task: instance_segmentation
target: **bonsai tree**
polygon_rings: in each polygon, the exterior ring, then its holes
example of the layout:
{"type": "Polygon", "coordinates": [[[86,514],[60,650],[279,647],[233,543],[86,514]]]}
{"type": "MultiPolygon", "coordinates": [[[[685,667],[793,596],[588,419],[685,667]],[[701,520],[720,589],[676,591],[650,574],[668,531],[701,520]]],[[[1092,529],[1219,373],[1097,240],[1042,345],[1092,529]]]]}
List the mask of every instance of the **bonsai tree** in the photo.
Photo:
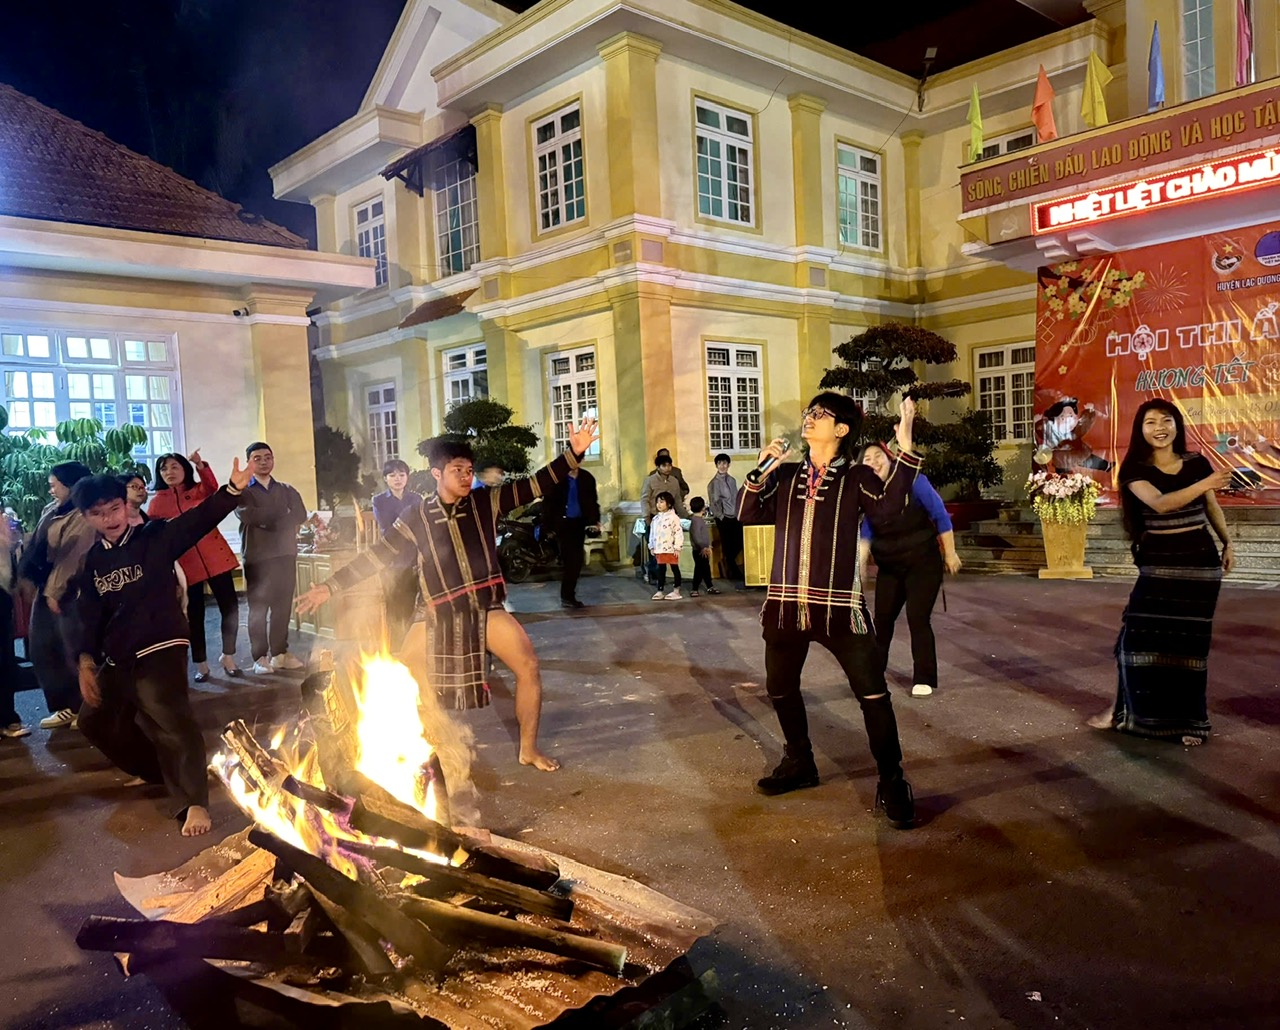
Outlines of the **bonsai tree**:
{"type": "Polygon", "coordinates": [[[83,463],[94,473],[136,473],[146,481],[150,481],[150,468],[135,457],[134,450],[146,444],[146,433],[142,427],[130,423],[106,430],[98,420],[85,418],[68,420],[57,425],[51,437],[42,429],[30,429],[20,433],[8,434],[8,411],[0,406],[0,499],[5,507],[12,508],[26,530],[34,529],[42,510],[50,502],[48,476],[53,466],[61,462],[75,460],[83,463]]]}
{"type": "MultiPolygon", "coordinates": [[[[459,403],[449,411],[444,420],[444,432],[440,436],[421,441],[418,446],[418,453],[426,457],[434,440],[439,439],[469,442],[474,452],[477,464],[496,461],[508,474],[523,475],[529,472],[531,465],[528,451],[539,443],[539,437],[530,426],[512,424],[513,409],[497,401],[485,397],[459,403]]],[[[434,490],[434,483],[430,483],[430,489],[434,490]]]]}
{"type": "MultiPolygon", "coordinates": [[[[922,327],[893,322],[872,327],[835,348],[842,365],[826,370],[820,386],[872,398],[867,404],[859,442],[891,440],[898,416],[888,408],[893,396],[900,393],[918,400],[964,397],[971,392],[971,385],[959,379],[931,382],[921,381],[915,365],[946,365],[957,359],[956,347],[940,335],[922,327]]],[[[936,488],[958,483],[962,499],[976,498],[983,487],[997,485],[1003,474],[993,455],[995,445],[988,414],[970,409],[950,423],[935,423],[917,415],[913,436],[925,453],[924,472],[936,488]]]]}
{"type": "Polygon", "coordinates": [[[361,461],[350,435],[327,425],[317,426],[314,432],[317,490],[330,509],[360,492],[361,486],[360,466],[361,461]]]}

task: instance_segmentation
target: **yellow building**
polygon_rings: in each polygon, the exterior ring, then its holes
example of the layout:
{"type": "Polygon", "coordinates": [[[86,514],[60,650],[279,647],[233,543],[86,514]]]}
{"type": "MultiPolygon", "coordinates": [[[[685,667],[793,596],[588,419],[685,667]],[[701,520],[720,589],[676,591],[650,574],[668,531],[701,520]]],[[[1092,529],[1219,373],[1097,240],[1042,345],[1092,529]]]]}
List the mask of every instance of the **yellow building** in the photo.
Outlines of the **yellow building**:
{"type": "Polygon", "coordinates": [[[315,504],[315,465],[309,380],[308,309],[367,287],[374,277],[371,262],[307,250],[304,241],[5,85],[0,87],[0,402],[8,411],[10,432],[33,428],[49,431],[69,418],[94,417],[108,427],[130,422],[145,427],[148,441],[136,454],[150,465],[158,454],[200,448],[221,479],[250,440],[267,439],[275,449],[280,474],[315,504]]]}
{"type": "MultiPolygon", "coordinates": [[[[326,306],[317,319],[327,419],[353,430],[371,468],[395,454],[413,460],[416,441],[439,431],[448,403],[483,392],[502,400],[542,435],[542,459],[560,447],[569,421],[598,407],[602,439],[590,462],[606,505],[635,499],[657,448],[668,446],[697,493],[712,474],[714,454],[728,451],[740,476],[770,435],[792,433],[836,346],[867,326],[891,319],[923,324],[958,344],[958,362],[930,374],[974,383],[973,403],[992,410],[1004,458],[1013,456],[1031,435],[1035,332],[1034,267],[1045,259],[1002,204],[964,205],[960,179],[969,154],[968,103],[975,85],[981,97],[986,136],[979,166],[995,167],[1037,144],[1030,105],[1042,65],[1055,89],[1059,147],[1082,130],[1081,97],[1088,57],[1095,52],[1115,76],[1107,95],[1112,121],[1146,110],[1146,50],[1152,18],[1161,19],[1169,103],[1232,86],[1235,0],[1200,0],[1193,25],[1176,0],[1085,0],[1094,18],[922,82],[723,0],[545,0],[518,17],[486,0],[410,0],[360,108],[351,119],[272,169],[277,196],[314,206],[321,249],[377,261],[377,287],[326,306]]],[[[1276,5],[1255,4],[1256,79],[1278,72],[1276,5]]]]}

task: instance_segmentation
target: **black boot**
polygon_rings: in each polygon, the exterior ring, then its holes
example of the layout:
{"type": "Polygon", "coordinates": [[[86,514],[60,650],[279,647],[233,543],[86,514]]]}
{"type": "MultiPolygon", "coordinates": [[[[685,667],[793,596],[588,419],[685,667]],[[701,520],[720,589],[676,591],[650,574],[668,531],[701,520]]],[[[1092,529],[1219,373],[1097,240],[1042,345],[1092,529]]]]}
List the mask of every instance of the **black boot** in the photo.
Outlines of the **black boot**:
{"type": "Polygon", "coordinates": [[[897,829],[910,829],[914,825],[915,817],[914,799],[911,785],[903,778],[899,777],[891,780],[882,780],[878,782],[875,805],[877,809],[883,810],[890,824],[897,829]]]}
{"type": "Polygon", "coordinates": [[[758,780],[757,787],[760,792],[766,795],[778,795],[802,788],[818,786],[819,778],[812,753],[796,758],[789,753],[784,753],[782,760],[772,773],[758,780]]]}

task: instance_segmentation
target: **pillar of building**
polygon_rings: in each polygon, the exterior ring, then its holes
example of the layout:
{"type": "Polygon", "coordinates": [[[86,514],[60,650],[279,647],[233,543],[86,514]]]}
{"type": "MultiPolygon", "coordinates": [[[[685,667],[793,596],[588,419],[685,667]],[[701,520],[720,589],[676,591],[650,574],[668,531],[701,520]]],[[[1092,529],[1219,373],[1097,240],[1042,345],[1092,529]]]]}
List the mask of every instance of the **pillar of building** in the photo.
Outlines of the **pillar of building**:
{"type": "Polygon", "coordinates": [[[524,402],[524,345],[519,335],[507,327],[504,319],[484,319],[481,324],[486,347],[486,353],[489,397],[506,405],[514,411],[513,423],[527,423],[531,417],[524,402]]]}
{"type": "Polygon", "coordinates": [[[637,214],[659,217],[662,213],[660,179],[656,166],[658,151],[657,61],[662,49],[658,42],[625,31],[609,39],[598,48],[605,70],[608,162],[611,218],[618,219],[637,214]]]}
{"type": "Polygon", "coordinates": [[[481,258],[485,260],[509,256],[509,243],[507,227],[507,206],[501,126],[502,112],[500,105],[488,105],[472,119],[477,138],[477,195],[481,258]]]}
{"type": "Polygon", "coordinates": [[[679,464],[675,399],[675,368],[671,322],[670,288],[654,284],[631,282],[609,292],[612,311],[616,373],[615,394],[620,412],[626,407],[625,432],[618,441],[621,482],[623,496],[633,496],[651,468],[652,455],[660,448],[668,447],[679,464]]]}

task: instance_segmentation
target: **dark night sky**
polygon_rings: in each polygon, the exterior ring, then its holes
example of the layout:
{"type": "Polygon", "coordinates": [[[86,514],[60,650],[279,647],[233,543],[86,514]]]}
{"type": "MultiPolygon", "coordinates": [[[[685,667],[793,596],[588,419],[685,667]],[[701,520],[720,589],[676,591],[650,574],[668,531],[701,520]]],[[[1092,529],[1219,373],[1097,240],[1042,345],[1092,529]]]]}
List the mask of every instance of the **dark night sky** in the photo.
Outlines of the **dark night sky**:
{"type": "MultiPolygon", "coordinates": [[[[0,80],[307,238],[315,239],[310,207],[273,201],[268,167],[354,114],[396,24],[406,0],[105,0],[68,6],[51,0],[6,5],[4,31],[0,36],[0,80]]],[[[833,20],[830,4],[747,0],[749,7],[915,75],[925,45],[940,47],[936,72],[1059,28],[1016,0],[915,0],[907,4],[865,3],[855,19],[846,8],[833,20]]],[[[527,0],[503,0],[514,11],[533,5],[527,0]]]]}

